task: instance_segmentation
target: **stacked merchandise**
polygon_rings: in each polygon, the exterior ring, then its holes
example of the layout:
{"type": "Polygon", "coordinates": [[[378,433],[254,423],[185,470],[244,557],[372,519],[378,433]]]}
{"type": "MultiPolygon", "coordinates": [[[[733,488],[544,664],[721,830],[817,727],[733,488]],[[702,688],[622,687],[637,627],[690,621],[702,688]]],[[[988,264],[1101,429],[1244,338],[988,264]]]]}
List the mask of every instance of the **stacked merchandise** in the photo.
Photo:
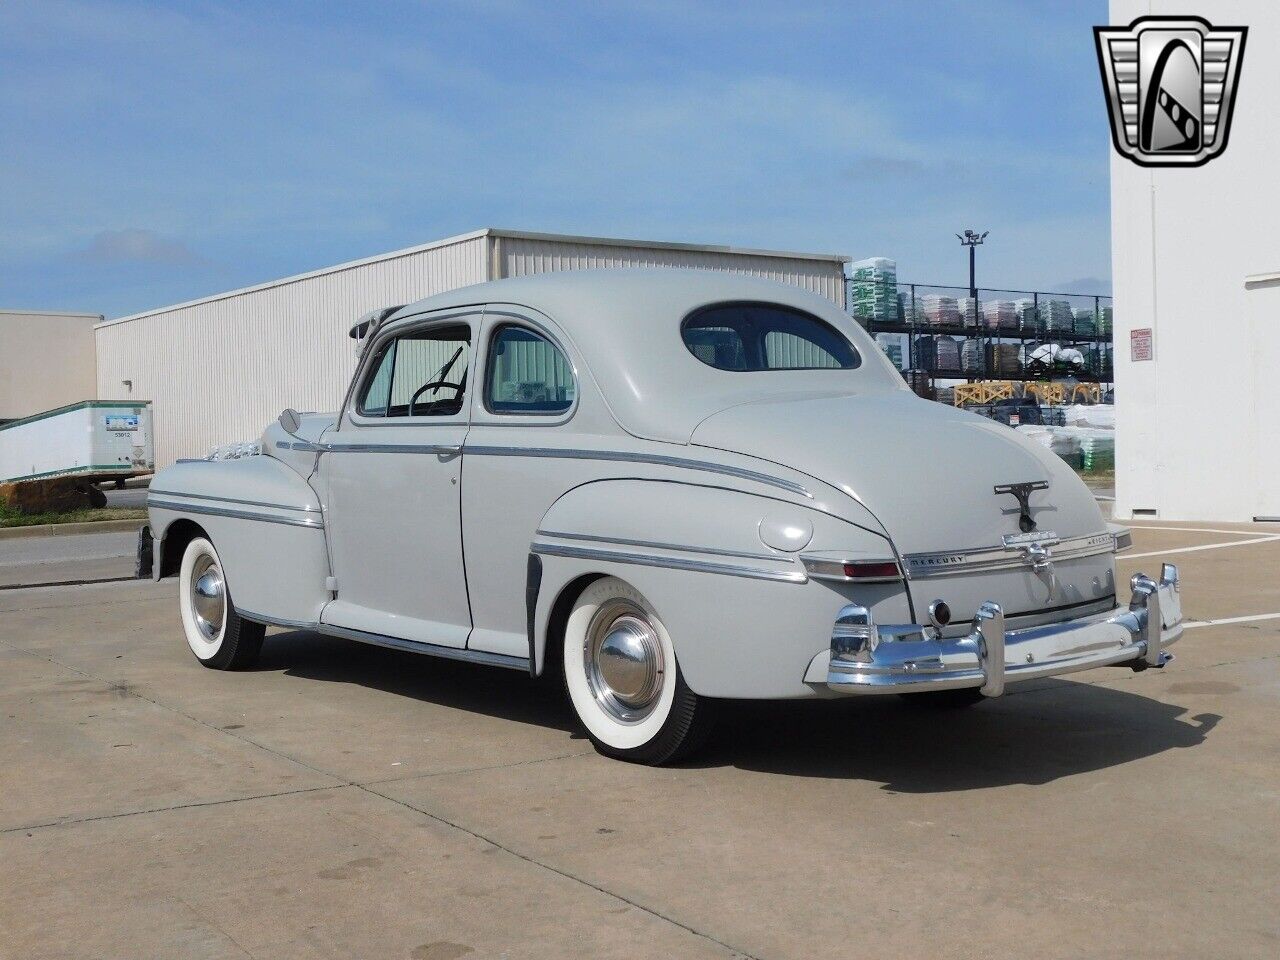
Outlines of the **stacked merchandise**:
{"type": "Polygon", "coordinates": [[[1080,429],[1079,434],[1081,465],[1085,471],[1115,470],[1115,442],[1113,430],[1080,429]]]}
{"type": "Polygon", "coordinates": [[[1003,300],[993,300],[982,303],[982,312],[985,326],[990,329],[1017,329],[1019,325],[1019,317],[1018,310],[1013,301],[1003,300]]]}
{"type": "Polygon", "coordinates": [[[961,323],[967,326],[973,327],[978,325],[978,303],[976,299],[972,297],[962,297],[957,300],[958,311],[961,323]]]}
{"type": "Polygon", "coordinates": [[[911,290],[900,291],[898,295],[899,305],[899,315],[902,321],[908,324],[916,325],[925,322],[919,301],[914,298],[911,290]]]}
{"type": "Polygon", "coordinates": [[[884,258],[872,258],[852,264],[852,309],[854,317],[864,324],[871,321],[882,322],[898,320],[898,299],[895,261],[884,258]]]}
{"type": "Polygon", "coordinates": [[[954,405],[954,387],[940,387],[936,389],[936,398],[937,402],[949,405],[954,405]]]}
{"type": "Polygon", "coordinates": [[[1079,438],[1066,430],[1043,426],[1021,425],[1015,428],[1029,438],[1042,444],[1073,467],[1079,467],[1082,461],[1081,442],[1079,438]]]}
{"type": "Polygon", "coordinates": [[[907,335],[898,333],[877,333],[875,338],[878,345],[898,370],[905,370],[910,366],[909,359],[909,341],[907,335]]]}
{"type": "Polygon", "coordinates": [[[1035,299],[1023,299],[1013,301],[1017,318],[1017,327],[1025,333],[1031,334],[1041,330],[1035,299]]]}
{"type": "Polygon", "coordinates": [[[1073,309],[1074,330],[1077,335],[1094,335],[1096,331],[1096,320],[1095,313],[1092,307],[1078,307],[1073,309]]]}
{"type": "Polygon", "coordinates": [[[1042,418],[1042,423],[1046,426],[1062,426],[1066,425],[1066,408],[1059,406],[1042,405],[1040,406],[1042,418]]]}
{"type": "Polygon", "coordinates": [[[960,369],[967,373],[981,373],[984,367],[983,360],[983,343],[975,339],[969,339],[964,341],[960,351],[960,369]]]}
{"type": "Polygon", "coordinates": [[[924,399],[933,399],[933,393],[930,376],[927,372],[918,370],[903,371],[903,376],[912,391],[924,399]]]}
{"type": "Polygon", "coordinates": [[[1097,332],[1102,335],[1110,335],[1113,327],[1113,305],[1102,306],[1097,332]]]}
{"type": "Polygon", "coordinates": [[[1064,300],[1044,300],[1039,302],[1039,318],[1042,329],[1051,332],[1063,332],[1072,330],[1074,319],[1069,302],[1064,300]]]}
{"type": "Polygon", "coordinates": [[[928,295],[918,299],[925,320],[928,324],[938,326],[954,326],[959,325],[959,310],[956,298],[938,295],[928,295]]]}
{"type": "Polygon", "coordinates": [[[1017,375],[1022,373],[1022,366],[1020,357],[1021,349],[1018,344],[1010,343],[996,343],[991,346],[989,363],[988,368],[993,375],[1017,375]]]}
{"type": "Polygon", "coordinates": [[[914,343],[914,368],[921,370],[932,370],[936,368],[936,342],[932,336],[923,335],[915,338],[914,343]]]}
{"type": "Polygon", "coordinates": [[[1068,426],[1090,428],[1113,431],[1115,427],[1115,407],[1111,404],[1076,404],[1063,408],[1064,422],[1068,426]]]}
{"type": "Polygon", "coordinates": [[[946,336],[939,336],[936,341],[935,353],[936,369],[948,371],[961,370],[960,348],[956,339],[946,336]]]}

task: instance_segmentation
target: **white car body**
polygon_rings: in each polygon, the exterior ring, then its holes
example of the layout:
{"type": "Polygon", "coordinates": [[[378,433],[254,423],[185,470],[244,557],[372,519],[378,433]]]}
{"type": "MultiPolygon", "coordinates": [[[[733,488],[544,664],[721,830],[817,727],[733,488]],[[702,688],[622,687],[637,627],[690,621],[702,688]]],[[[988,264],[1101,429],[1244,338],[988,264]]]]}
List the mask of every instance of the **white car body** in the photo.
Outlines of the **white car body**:
{"type": "Polygon", "coordinates": [[[1107,525],[1085,484],[1055,455],[1000,424],[915,397],[869,335],[831,302],[792,286],[726,273],[661,269],[563,272],[466,287],[401,308],[369,330],[358,371],[339,412],[268,426],[258,448],[230,459],[179,462],[156,476],[148,502],[156,548],[155,576],[177,572],[182,552],[196,536],[215,544],[223,591],[246,622],[287,626],[541,673],[560,643],[582,590],[602,576],[629,586],[658,627],[645,636],[659,676],[672,670],[654,636],[668,638],[685,685],[700,698],[787,698],[962,688],[997,696],[1008,682],[1112,663],[1160,666],[1182,630],[1176,569],[1117,589],[1113,555],[1128,533],[1107,525]],[[721,370],[719,347],[685,345],[684,319],[725,303],[810,317],[848,342],[859,359],[853,368],[721,370]],[[450,343],[464,333],[469,381],[454,399],[411,400],[394,416],[395,350],[450,343]],[[559,383],[504,382],[505,403],[530,405],[516,413],[490,399],[501,329],[505,340],[563,354],[559,383]],[[361,396],[379,391],[380,363],[392,364],[385,405],[364,416],[361,396]]]}

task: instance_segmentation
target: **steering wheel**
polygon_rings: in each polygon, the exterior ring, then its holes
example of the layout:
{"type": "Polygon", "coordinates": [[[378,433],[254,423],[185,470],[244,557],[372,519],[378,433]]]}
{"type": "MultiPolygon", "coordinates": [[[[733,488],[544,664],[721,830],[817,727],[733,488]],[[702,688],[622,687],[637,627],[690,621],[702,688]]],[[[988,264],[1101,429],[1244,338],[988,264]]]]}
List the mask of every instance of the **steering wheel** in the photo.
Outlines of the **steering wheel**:
{"type": "MultiPolygon", "coordinates": [[[[408,403],[407,416],[414,416],[414,406],[419,397],[425,392],[433,389],[450,388],[455,391],[453,399],[457,400],[464,388],[464,384],[440,380],[428,382],[419,387],[415,392],[408,403]]],[[[426,405],[427,410],[446,399],[439,397],[429,401],[426,405]]]]}

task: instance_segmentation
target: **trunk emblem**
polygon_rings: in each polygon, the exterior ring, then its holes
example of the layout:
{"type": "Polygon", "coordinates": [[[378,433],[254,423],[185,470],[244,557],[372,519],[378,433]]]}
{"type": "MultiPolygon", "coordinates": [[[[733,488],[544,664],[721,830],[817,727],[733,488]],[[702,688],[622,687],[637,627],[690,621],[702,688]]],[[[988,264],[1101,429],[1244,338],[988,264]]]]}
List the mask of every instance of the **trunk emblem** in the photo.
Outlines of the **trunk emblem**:
{"type": "Polygon", "coordinates": [[[1036,529],[1036,524],[1030,513],[1029,497],[1033,491],[1047,489],[1049,485],[1047,481],[1034,481],[1021,483],[997,485],[992,488],[995,495],[1009,494],[1017,499],[1020,511],[1019,528],[1025,533],[1030,533],[1036,529]]]}

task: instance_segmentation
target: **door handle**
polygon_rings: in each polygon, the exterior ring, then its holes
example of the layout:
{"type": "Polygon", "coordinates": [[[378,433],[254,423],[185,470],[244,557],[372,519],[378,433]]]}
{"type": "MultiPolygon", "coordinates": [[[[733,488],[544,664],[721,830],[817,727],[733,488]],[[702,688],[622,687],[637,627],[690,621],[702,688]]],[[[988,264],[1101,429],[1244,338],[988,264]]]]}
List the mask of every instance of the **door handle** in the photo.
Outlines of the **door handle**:
{"type": "Polygon", "coordinates": [[[433,448],[435,452],[442,455],[451,456],[461,455],[464,447],[460,444],[455,445],[435,445],[433,448]]]}

